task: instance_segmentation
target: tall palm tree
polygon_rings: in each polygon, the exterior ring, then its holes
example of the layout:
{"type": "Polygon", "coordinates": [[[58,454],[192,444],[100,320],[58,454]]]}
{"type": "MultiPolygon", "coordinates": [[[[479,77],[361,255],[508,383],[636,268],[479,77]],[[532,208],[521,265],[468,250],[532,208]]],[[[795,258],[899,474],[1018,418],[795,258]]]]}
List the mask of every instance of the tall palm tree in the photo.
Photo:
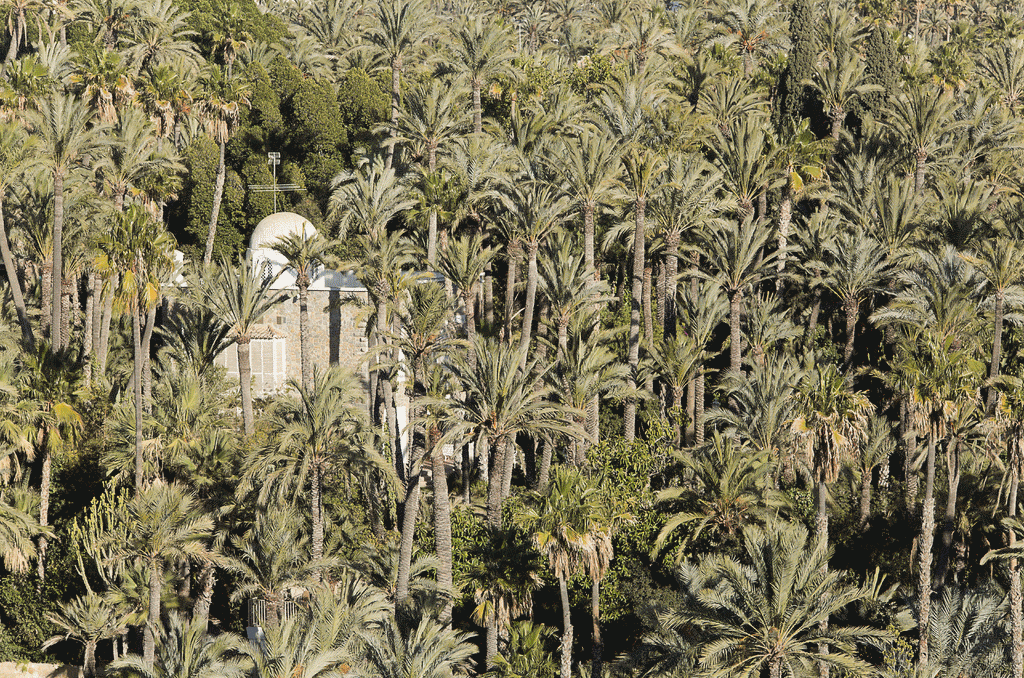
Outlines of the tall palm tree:
{"type": "MultiPolygon", "coordinates": [[[[33,445],[41,454],[39,525],[45,528],[48,524],[51,488],[51,470],[54,457],[72,451],[83,428],[83,420],[78,408],[79,391],[81,384],[81,371],[73,353],[68,349],[53,350],[46,341],[39,341],[33,350],[22,352],[19,396],[26,411],[22,413],[33,445]]],[[[45,579],[45,559],[48,542],[48,533],[40,533],[38,544],[37,570],[41,584],[45,579]]]]}
{"type": "Polygon", "coordinates": [[[831,122],[831,138],[835,143],[839,141],[847,115],[865,95],[883,91],[881,86],[864,82],[864,66],[856,50],[847,50],[841,59],[833,59],[819,65],[812,80],[804,83],[817,92],[831,122]]]}
{"type": "Polygon", "coordinates": [[[975,250],[964,254],[965,259],[977,269],[984,279],[986,291],[990,294],[993,307],[993,326],[992,347],[989,371],[989,385],[986,400],[986,409],[990,415],[994,412],[998,395],[995,383],[1000,374],[1000,364],[1002,349],[1002,336],[1004,319],[1008,303],[1011,309],[1020,305],[1024,291],[1020,286],[1024,272],[1024,249],[1016,241],[1004,238],[980,240],[975,250]]]}
{"type": "MultiPolygon", "coordinates": [[[[797,123],[788,118],[777,142],[777,162],[784,175],[781,188],[782,194],[779,206],[779,218],[778,249],[780,253],[777,266],[780,275],[784,273],[788,241],[794,203],[807,194],[815,182],[819,182],[826,178],[824,166],[828,148],[824,142],[817,140],[809,127],[810,119],[804,119],[797,123]]],[[[779,279],[777,286],[782,285],[779,279]]]]}
{"type": "Polygon", "coordinates": [[[948,134],[964,124],[954,115],[955,103],[951,93],[940,86],[918,85],[894,98],[886,118],[887,127],[905,147],[910,160],[914,163],[914,188],[917,195],[923,195],[927,162],[948,144],[948,134]]]}
{"type": "Polygon", "coordinates": [[[699,352],[699,359],[695,367],[695,373],[692,386],[688,388],[687,410],[690,422],[690,429],[687,433],[687,444],[702,445],[704,440],[705,387],[708,361],[715,355],[708,348],[715,332],[728,313],[730,306],[729,301],[713,283],[705,281],[697,286],[695,291],[693,287],[682,292],[677,302],[680,322],[686,334],[692,338],[699,352]]]}
{"type": "Polygon", "coordinates": [[[861,646],[877,646],[890,637],[888,633],[871,627],[830,625],[825,631],[821,624],[868,595],[867,589],[846,584],[845,574],[826,568],[831,552],[808,540],[807,530],[801,525],[774,521],[765,527],[751,526],[744,530],[743,547],[748,566],[725,554],[708,557],[699,564],[680,567],[679,578],[690,599],[685,606],[663,613],[658,625],[676,634],[687,628],[701,629],[696,649],[698,665],[703,670],[733,675],[757,675],[766,670],[770,678],[811,673],[814,662],[854,675],[867,676],[875,669],[858,655],[861,646]],[[826,642],[829,646],[828,654],[816,649],[826,642]]]}
{"type": "Polygon", "coordinates": [[[714,229],[704,235],[706,256],[712,272],[705,276],[721,288],[729,300],[730,348],[730,371],[738,374],[742,365],[742,342],[741,321],[744,297],[752,286],[769,276],[777,253],[763,254],[763,250],[771,235],[767,225],[760,222],[752,222],[749,218],[742,222],[728,221],[724,227],[714,229]]]}
{"type": "Polygon", "coordinates": [[[258,268],[247,255],[236,268],[223,259],[219,264],[196,271],[190,276],[190,290],[194,290],[193,303],[206,308],[232,328],[237,349],[238,370],[242,400],[243,428],[245,436],[251,436],[255,431],[252,399],[250,351],[249,346],[254,328],[264,315],[283,300],[281,293],[273,291],[273,287],[278,277],[268,274],[266,261],[258,268]]]}
{"type": "Polygon", "coordinates": [[[469,345],[471,366],[475,363],[476,313],[476,301],[479,285],[487,267],[497,254],[497,248],[485,246],[485,236],[479,232],[450,239],[443,249],[437,262],[437,266],[442,275],[456,287],[463,303],[464,315],[464,325],[469,345]]]}
{"type": "MultiPolygon", "coordinates": [[[[79,168],[86,167],[97,160],[99,154],[110,142],[103,124],[95,124],[87,105],[76,97],[63,94],[52,94],[37,101],[37,110],[29,115],[32,126],[38,132],[40,161],[53,181],[52,272],[58,282],[63,278],[63,244],[65,188],[64,183],[71,173],[79,168]]],[[[50,343],[57,348],[62,347],[62,284],[54,284],[51,298],[50,343]]]]}
{"type": "Polygon", "coordinates": [[[214,245],[226,174],[225,153],[227,141],[240,123],[241,107],[249,105],[249,93],[247,85],[237,79],[230,77],[230,66],[227,74],[222,74],[218,69],[214,69],[206,85],[207,92],[203,95],[200,108],[209,134],[219,146],[219,157],[210,218],[204,252],[203,264],[207,268],[212,262],[214,245]]]}
{"type": "Polygon", "coordinates": [[[282,398],[274,404],[275,416],[272,420],[271,446],[247,472],[249,486],[259,485],[261,503],[265,503],[275,493],[279,498],[294,497],[308,487],[308,499],[311,515],[311,558],[320,559],[324,552],[324,535],[323,492],[324,482],[335,460],[352,455],[352,450],[361,449],[359,442],[362,420],[355,375],[337,368],[323,372],[313,370],[313,388],[308,390],[295,380],[289,380],[289,387],[297,392],[298,398],[282,398]]]}
{"type": "Polygon", "coordinates": [[[516,516],[516,523],[531,535],[533,543],[540,552],[548,557],[549,566],[559,583],[562,606],[563,628],[561,648],[560,677],[567,678],[571,676],[573,632],[568,594],[567,581],[577,573],[596,569],[598,560],[605,558],[610,559],[610,555],[604,550],[611,546],[600,537],[607,526],[603,524],[599,493],[577,470],[558,466],[544,494],[531,492],[528,506],[516,516]]]}
{"type": "Polygon", "coordinates": [[[143,372],[143,366],[148,356],[144,355],[144,343],[142,329],[142,317],[150,315],[160,297],[161,270],[173,266],[174,239],[139,205],[132,205],[126,210],[116,213],[112,229],[101,240],[99,246],[100,254],[97,259],[97,270],[109,279],[116,280],[120,288],[113,293],[131,317],[133,336],[133,384],[136,410],[135,425],[136,454],[135,487],[138,493],[144,484],[142,443],[144,436],[142,419],[143,407],[143,383],[147,380],[143,372]]]}
{"type": "Polygon", "coordinates": [[[725,4],[722,13],[715,16],[719,36],[718,41],[735,49],[741,55],[744,78],[751,78],[759,58],[767,57],[788,47],[788,40],[780,7],[768,0],[736,0],[732,3],[725,4]]]}
{"type": "Polygon", "coordinates": [[[865,434],[870,403],[865,393],[851,390],[848,377],[844,375],[833,364],[823,364],[806,373],[797,390],[798,410],[800,414],[792,423],[798,439],[802,438],[806,447],[806,455],[815,480],[817,497],[816,538],[825,546],[828,542],[827,485],[836,480],[845,458],[851,457],[860,444],[865,434]]]}
{"type": "Polygon", "coordinates": [[[511,478],[516,437],[520,434],[539,436],[546,432],[573,434],[572,428],[563,423],[567,409],[548,400],[551,389],[543,385],[543,373],[535,361],[528,361],[525,369],[519,368],[523,361],[522,351],[505,344],[478,337],[473,348],[478,362],[472,367],[464,356],[456,356],[447,367],[464,390],[452,398],[450,414],[445,423],[447,431],[442,439],[445,443],[473,441],[478,445],[485,444],[494,451],[493,470],[488,482],[487,521],[492,530],[501,528],[501,508],[508,494],[507,483],[511,478]]]}
{"type": "Polygon", "coordinates": [[[128,543],[120,545],[119,558],[126,561],[135,561],[144,564],[147,571],[149,592],[148,619],[144,633],[143,665],[153,668],[161,615],[161,595],[165,568],[184,562],[204,562],[217,559],[207,546],[213,527],[211,516],[200,511],[194,496],[179,485],[156,483],[141,491],[127,506],[128,518],[131,529],[128,543]]]}
{"type": "Polygon", "coordinates": [[[12,298],[16,310],[24,344],[29,347],[35,340],[16,266],[12,254],[4,217],[3,204],[9,190],[33,159],[35,144],[34,137],[30,136],[22,125],[15,121],[0,124],[0,251],[12,298]]]}
{"type": "Polygon", "coordinates": [[[839,298],[843,306],[846,322],[846,343],[844,349],[844,366],[849,369],[853,359],[856,323],[861,304],[872,294],[886,291],[883,284],[891,267],[884,246],[862,230],[857,229],[850,233],[843,233],[829,243],[827,250],[828,258],[825,263],[826,276],[823,285],[839,298]]]}
{"type": "Polygon", "coordinates": [[[443,627],[428,616],[423,616],[415,627],[404,631],[395,619],[388,619],[372,632],[363,633],[362,638],[365,645],[365,664],[366,670],[381,678],[434,678],[467,674],[471,657],[478,649],[469,641],[473,634],[443,627]]]}
{"type": "Polygon", "coordinates": [[[468,80],[472,95],[473,131],[478,134],[482,133],[482,106],[481,93],[485,84],[502,76],[510,75],[513,69],[512,62],[514,55],[510,37],[505,24],[486,21],[483,16],[468,17],[452,29],[452,40],[447,45],[446,61],[458,72],[464,74],[468,80]]]}
{"type": "MultiPolygon", "coordinates": [[[[373,22],[368,31],[366,38],[376,52],[386,59],[391,70],[391,121],[392,137],[397,139],[398,133],[397,123],[400,113],[401,91],[401,74],[405,65],[405,60],[411,56],[421,42],[433,37],[433,21],[423,0],[387,0],[378,4],[373,14],[373,22]]],[[[390,170],[393,166],[394,148],[393,143],[388,150],[385,164],[385,168],[390,170]]]]}
{"type": "MultiPolygon", "coordinates": [[[[720,129],[715,129],[715,137],[710,147],[712,159],[722,176],[722,181],[727,192],[736,202],[739,220],[753,219],[755,204],[767,190],[783,183],[775,170],[778,150],[770,145],[761,115],[750,115],[742,118],[724,132],[720,129]]],[[[763,221],[765,215],[759,213],[758,220],[763,221]]]]}
{"type": "Polygon", "coordinates": [[[272,249],[285,257],[287,264],[295,273],[295,283],[299,290],[301,383],[307,391],[313,389],[312,340],[310,334],[308,304],[308,290],[314,279],[318,267],[323,263],[328,251],[328,243],[315,232],[307,234],[303,223],[303,231],[299,233],[291,233],[280,238],[272,245],[272,249]]]}

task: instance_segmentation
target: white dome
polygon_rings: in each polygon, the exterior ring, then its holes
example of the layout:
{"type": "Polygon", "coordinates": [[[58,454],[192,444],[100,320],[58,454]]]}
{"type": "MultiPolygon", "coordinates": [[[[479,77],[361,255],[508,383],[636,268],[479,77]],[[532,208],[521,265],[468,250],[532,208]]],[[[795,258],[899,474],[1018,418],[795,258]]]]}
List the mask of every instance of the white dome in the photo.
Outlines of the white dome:
{"type": "Polygon", "coordinates": [[[317,234],[317,230],[308,219],[292,212],[279,212],[270,215],[261,220],[255,229],[250,240],[249,248],[253,250],[272,247],[282,237],[294,234],[304,235],[307,239],[317,234]]]}

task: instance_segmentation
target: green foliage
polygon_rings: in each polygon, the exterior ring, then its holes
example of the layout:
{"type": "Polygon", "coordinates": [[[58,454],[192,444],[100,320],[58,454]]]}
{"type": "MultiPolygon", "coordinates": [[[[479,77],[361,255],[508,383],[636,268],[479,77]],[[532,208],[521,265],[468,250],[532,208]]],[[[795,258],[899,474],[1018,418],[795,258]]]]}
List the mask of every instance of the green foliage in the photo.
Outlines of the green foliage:
{"type": "Polygon", "coordinates": [[[865,93],[860,99],[872,113],[878,114],[896,92],[899,86],[899,65],[896,46],[891,29],[882,21],[873,26],[867,41],[865,68],[865,83],[880,86],[882,90],[865,93]]]}
{"type": "Polygon", "coordinates": [[[566,77],[566,81],[574,92],[591,100],[596,97],[600,86],[610,81],[615,73],[616,67],[610,55],[594,55],[586,57],[576,64],[566,77]]]}
{"type": "Polygon", "coordinates": [[[807,87],[802,83],[812,78],[818,52],[815,2],[811,0],[794,0],[790,23],[790,38],[791,46],[787,68],[782,78],[780,96],[782,113],[796,121],[804,117],[807,98],[807,87]]]}

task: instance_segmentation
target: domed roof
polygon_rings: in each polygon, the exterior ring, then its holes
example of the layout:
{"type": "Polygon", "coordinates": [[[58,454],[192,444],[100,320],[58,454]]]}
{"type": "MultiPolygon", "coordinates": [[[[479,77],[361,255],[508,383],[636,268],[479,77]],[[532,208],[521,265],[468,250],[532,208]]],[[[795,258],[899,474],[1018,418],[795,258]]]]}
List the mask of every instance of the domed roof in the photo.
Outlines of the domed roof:
{"type": "Polygon", "coordinates": [[[317,231],[310,221],[303,216],[290,212],[277,212],[266,217],[257,225],[251,237],[249,247],[250,249],[271,248],[281,237],[293,234],[304,235],[305,239],[317,235],[317,231]]]}

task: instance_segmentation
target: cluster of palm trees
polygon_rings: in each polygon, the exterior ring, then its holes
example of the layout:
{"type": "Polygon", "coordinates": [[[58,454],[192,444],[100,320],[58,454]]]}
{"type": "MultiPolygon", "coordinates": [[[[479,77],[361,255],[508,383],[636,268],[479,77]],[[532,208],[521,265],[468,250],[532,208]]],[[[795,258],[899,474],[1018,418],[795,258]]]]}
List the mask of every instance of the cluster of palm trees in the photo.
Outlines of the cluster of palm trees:
{"type": "Polygon", "coordinates": [[[290,28],[280,45],[261,44],[227,11],[213,35],[194,35],[180,7],[109,0],[71,5],[13,3],[0,128],[0,245],[10,298],[0,359],[0,555],[7,570],[47,576],[46,550],[55,537],[73,544],[81,595],[60,602],[50,621],[83,644],[90,675],[100,641],[110,641],[114,669],[138,675],[367,673],[432,678],[471,671],[476,647],[459,625],[471,618],[487,628],[477,671],[568,678],[582,655],[573,622],[590,586],[592,675],[901,675],[1024,674],[1018,506],[1024,402],[1017,348],[1024,268],[1020,163],[1024,17],[1011,4],[918,3],[907,12],[814,2],[813,39],[790,33],[788,10],[765,0],[694,3],[596,2],[438,3],[410,0],[266,3],[290,28]],[[332,178],[324,236],[292,235],[276,245],[297,274],[302,365],[284,396],[254,399],[248,348],[259,323],[280,301],[269,272],[248,258],[214,257],[232,133],[246,115],[249,93],[234,65],[268,64],[281,53],[315,81],[334,86],[352,68],[382,74],[391,110],[346,172],[332,178]],[[313,367],[307,287],[323,265],[351,269],[367,289],[368,384],[337,368],[313,367]],[[220,148],[203,262],[179,262],[163,211],[182,184],[180,154],[207,133],[220,148]],[[616,553],[651,568],[676,569],[670,602],[630,600],[642,628],[625,654],[606,662],[601,603],[626,594],[616,553]],[[908,567],[870,576],[834,567],[829,531],[862,532],[900,515],[915,535],[882,548],[908,567]],[[106,491],[53,528],[50,517],[51,471],[90,446],[99,451],[106,491]],[[267,635],[250,644],[228,633],[210,636],[212,611],[246,604],[267,635]],[[543,627],[526,622],[547,576],[562,621],[558,666],[543,627]],[[792,115],[780,100],[778,84],[809,43],[812,73],[787,87],[808,101],[792,115]],[[214,358],[236,342],[239,385],[226,384],[214,358]],[[409,397],[410,425],[399,429],[401,390],[409,397]],[[143,629],[142,648],[129,648],[128,626],[143,629]]]}

